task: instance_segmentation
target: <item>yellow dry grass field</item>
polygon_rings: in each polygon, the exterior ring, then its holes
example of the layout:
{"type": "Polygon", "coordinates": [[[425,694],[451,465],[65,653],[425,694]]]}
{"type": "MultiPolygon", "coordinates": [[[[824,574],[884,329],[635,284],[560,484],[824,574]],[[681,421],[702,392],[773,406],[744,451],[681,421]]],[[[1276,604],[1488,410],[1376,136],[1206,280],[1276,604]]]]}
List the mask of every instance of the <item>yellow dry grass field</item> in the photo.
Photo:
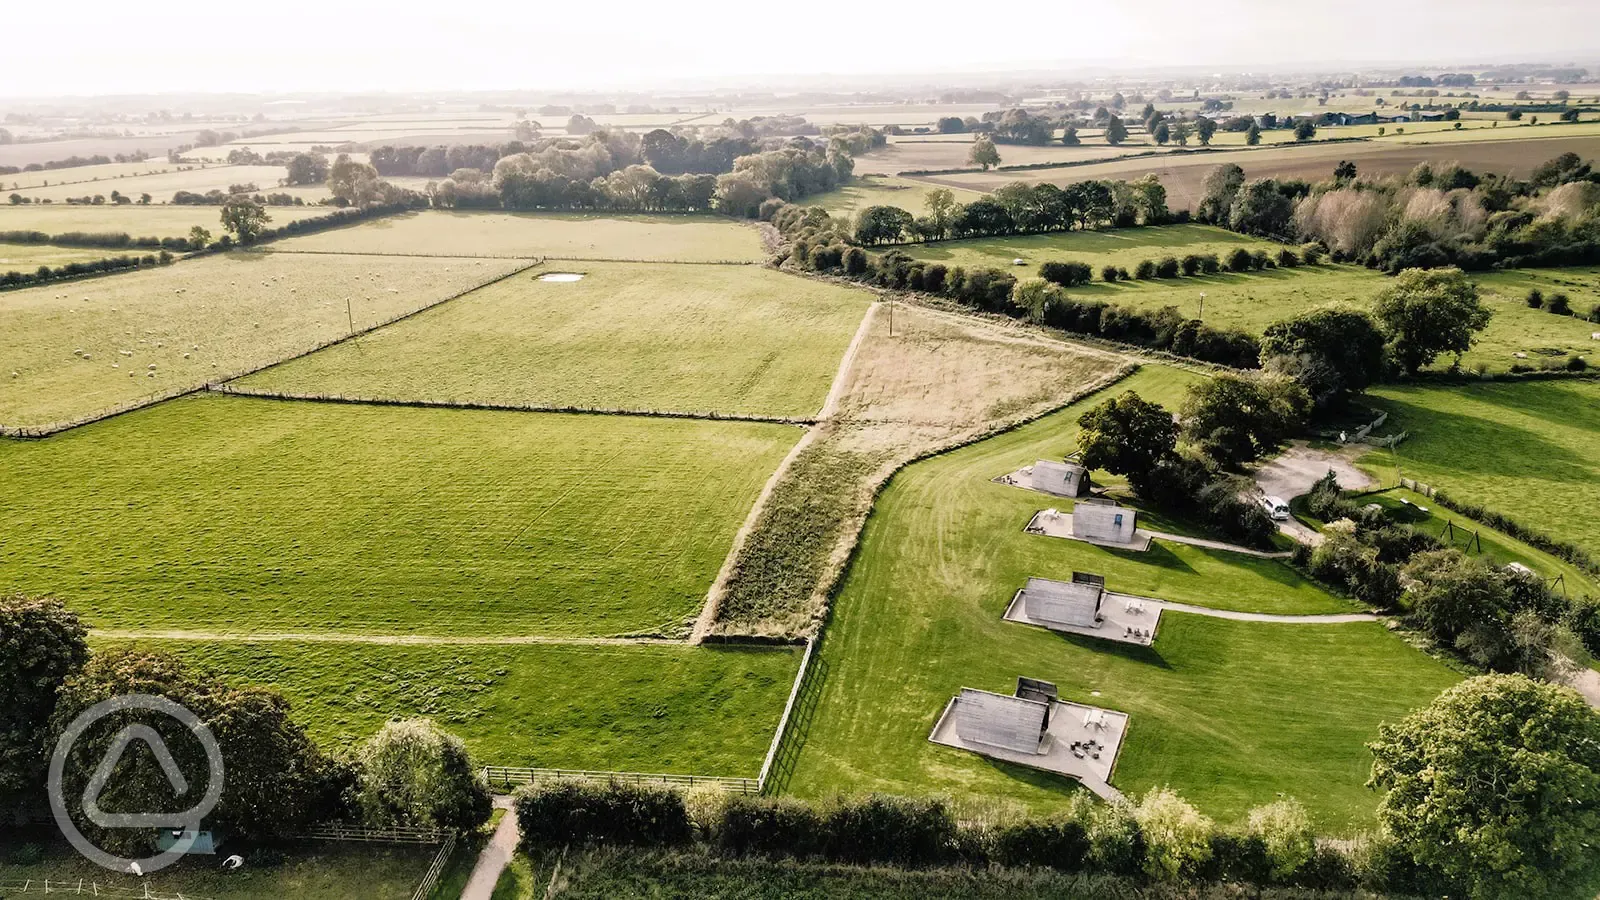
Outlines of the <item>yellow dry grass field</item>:
{"type": "Polygon", "coordinates": [[[357,226],[275,242],[274,250],[380,254],[425,254],[467,256],[502,256],[671,262],[760,261],[764,256],[759,231],[752,225],[723,217],[704,215],[600,215],[576,213],[517,214],[513,213],[434,211],[378,219],[357,226]]]}
{"type": "Polygon", "coordinates": [[[16,192],[37,202],[47,199],[60,204],[69,198],[100,195],[107,197],[114,190],[137,201],[141,194],[149,193],[155,203],[168,203],[178,190],[204,194],[213,189],[226,191],[232,184],[255,184],[260,192],[267,193],[277,189],[287,170],[281,166],[243,166],[213,165],[155,175],[124,178],[96,183],[62,184],[24,189],[16,192]]]}
{"type": "Polygon", "coordinates": [[[37,427],[70,420],[144,398],[172,393],[304,352],[348,332],[350,317],[358,330],[444,298],[518,267],[511,261],[419,259],[375,260],[369,257],[286,255],[240,252],[177,263],[167,267],[0,293],[0,385],[0,425],[37,427]]]}
{"type": "MultiPolygon", "coordinates": [[[[31,204],[22,206],[0,205],[0,231],[38,231],[53,235],[71,232],[105,232],[126,233],[134,237],[186,237],[194,225],[204,227],[215,235],[223,234],[219,206],[100,205],[31,204]]],[[[277,227],[289,221],[327,215],[336,210],[326,207],[294,207],[268,207],[269,227],[277,227]]]]}
{"type": "Polygon", "coordinates": [[[161,160],[147,160],[133,163],[115,163],[0,175],[0,192],[10,192],[30,188],[71,183],[86,183],[103,182],[137,176],[161,174],[175,171],[180,167],[161,160]]]}

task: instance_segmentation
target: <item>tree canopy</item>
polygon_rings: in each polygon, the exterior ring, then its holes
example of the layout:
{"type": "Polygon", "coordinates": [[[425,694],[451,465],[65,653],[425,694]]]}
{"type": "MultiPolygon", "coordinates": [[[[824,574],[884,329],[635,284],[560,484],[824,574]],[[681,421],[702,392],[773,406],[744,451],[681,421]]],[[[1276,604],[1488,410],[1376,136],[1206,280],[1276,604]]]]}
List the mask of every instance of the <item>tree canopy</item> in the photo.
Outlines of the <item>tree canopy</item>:
{"type": "Polygon", "coordinates": [[[461,740],[422,718],[388,723],[362,747],[359,804],[369,825],[471,829],[488,820],[492,810],[491,798],[461,740]]]}
{"type": "Polygon", "coordinates": [[[44,780],[50,719],[56,707],[59,692],[67,677],[80,669],[88,658],[86,631],[75,615],[56,600],[19,596],[0,596],[0,685],[5,685],[4,702],[0,704],[0,819],[29,797],[41,792],[44,780]]]}
{"type": "Polygon", "coordinates": [[[1114,474],[1142,473],[1153,468],[1156,462],[1173,454],[1180,429],[1169,412],[1158,404],[1146,401],[1135,392],[1128,391],[1099,405],[1085,413],[1077,420],[1081,428],[1079,439],[1082,464],[1091,469],[1101,469],[1114,474]]]}
{"type": "Polygon", "coordinates": [[[993,141],[987,137],[981,137],[972,145],[968,157],[968,162],[980,166],[986,171],[992,166],[1000,165],[1001,159],[1000,155],[993,141]]]}
{"type": "Polygon", "coordinates": [[[1261,349],[1269,367],[1293,376],[1307,389],[1313,401],[1320,406],[1330,405],[1349,393],[1357,393],[1376,382],[1383,372],[1385,337],[1370,316],[1363,311],[1347,305],[1334,305],[1313,310],[1270,325],[1263,331],[1261,349]]]}
{"type": "Polygon", "coordinates": [[[1456,268],[1429,269],[1406,269],[1377,295],[1373,310],[1375,317],[1387,333],[1392,356],[1406,372],[1413,373],[1432,362],[1442,353],[1462,354],[1470,349],[1478,333],[1486,327],[1493,313],[1480,302],[1477,285],[1456,268]]]}

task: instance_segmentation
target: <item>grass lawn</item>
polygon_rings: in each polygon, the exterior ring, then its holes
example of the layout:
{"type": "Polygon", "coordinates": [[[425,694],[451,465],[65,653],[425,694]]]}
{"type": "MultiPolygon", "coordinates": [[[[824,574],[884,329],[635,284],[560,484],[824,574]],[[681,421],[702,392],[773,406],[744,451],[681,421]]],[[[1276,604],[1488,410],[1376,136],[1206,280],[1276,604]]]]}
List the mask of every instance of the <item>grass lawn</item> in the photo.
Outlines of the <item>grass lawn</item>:
{"type": "Polygon", "coordinates": [[[389,718],[428,717],[464,740],[480,764],[745,777],[757,777],[797,671],[802,650],[793,647],[478,645],[398,645],[277,641],[253,643],[146,640],[141,644],[171,651],[234,682],[263,684],[281,691],[290,702],[294,715],[323,747],[344,747],[366,740],[389,718]]]}
{"type": "MultiPolygon", "coordinates": [[[[1458,498],[1480,504],[1514,518],[1525,525],[1600,554],[1600,462],[1594,453],[1600,428],[1600,382],[1570,381],[1494,383],[1436,387],[1389,385],[1370,390],[1372,404],[1392,413],[1388,429],[1409,431],[1410,437],[1397,449],[1401,472],[1458,498]]],[[[1386,484],[1396,483],[1395,461],[1388,450],[1374,450],[1359,463],[1386,484]]]]}
{"type": "Polygon", "coordinates": [[[170,402],[35,442],[0,442],[7,491],[0,492],[0,581],[10,590],[59,596],[100,627],[248,632],[600,635],[679,632],[695,614],[760,488],[801,433],[795,427],[763,424],[319,404],[207,395],[170,402]]]}
{"type": "Polygon", "coordinates": [[[566,406],[808,416],[819,411],[842,357],[872,297],[867,293],[751,266],[669,266],[627,263],[584,263],[581,282],[540,282],[537,268],[370,335],[266,371],[243,381],[242,385],[293,392],[566,406]]]}
{"type": "Polygon", "coordinates": [[[954,240],[914,245],[902,249],[914,258],[967,267],[997,267],[1014,271],[1020,277],[1036,275],[1039,264],[1053,260],[1071,260],[1091,265],[1098,280],[1100,268],[1108,264],[1123,267],[1132,272],[1140,261],[1170,255],[1180,258],[1184,255],[1214,253],[1223,258],[1235,248],[1262,249],[1275,254],[1281,245],[1206,225],[1192,224],[954,240]],[[1015,258],[1025,259],[1026,266],[1012,266],[1015,258]]]}
{"type": "Polygon", "coordinates": [[[0,243],[0,272],[19,271],[31,274],[41,266],[55,267],[75,262],[88,262],[110,257],[126,255],[142,256],[151,253],[160,252],[143,249],[127,249],[66,247],[36,244],[16,244],[0,243]]]}
{"type": "MultiPolygon", "coordinates": [[[[834,191],[807,198],[804,204],[822,206],[834,215],[852,215],[867,207],[877,205],[897,206],[919,216],[927,214],[926,195],[939,186],[892,177],[857,178],[834,191]]],[[[982,198],[982,193],[960,189],[949,189],[959,203],[967,203],[982,198]]]]}
{"type": "MultiPolygon", "coordinates": [[[[0,205],[0,231],[42,231],[53,235],[69,232],[125,232],[135,237],[186,237],[193,226],[199,225],[220,236],[224,230],[220,221],[220,208],[215,206],[167,206],[107,205],[91,206],[56,204],[45,205],[31,204],[23,206],[0,205]]],[[[327,215],[335,210],[328,207],[269,207],[270,226],[275,227],[292,220],[327,215]]],[[[118,182],[82,186],[96,190],[111,190],[118,182]]]]}
{"type": "Polygon", "coordinates": [[[227,191],[231,185],[255,184],[258,192],[264,194],[276,191],[287,172],[285,166],[263,165],[213,165],[157,174],[122,178],[111,181],[76,183],[76,179],[64,177],[70,170],[59,170],[61,180],[51,179],[51,186],[26,188],[17,191],[20,195],[33,199],[35,203],[47,199],[61,205],[69,198],[102,195],[108,199],[113,189],[137,201],[142,193],[150,193],[154,203],[169,203],[178,190],[203,193],[213,189],[227,191]]]}
{"type": "Polygon", "coordinates": [[[175,263],[165,267],[0,293],[0,367],[8,389],[0,394],[0,425],[32,426],[67,420],[154,395],[187,389],[303,352],[348,332],[350,320],[360,329],[457,293],[518,267],[516,261],[397,259],[380,264],[370,257],[285,255],[237,252],[175,263]]]}
{"type": "MultiPolygon", "coordinates": [[[[1159,543],[1147,553],[1108,551],[1075,542],[1025,535],[1021,526],[1048,498],[988,481],[1027,462],[1071,449],[1077,415],[1104,398],[1098,395],[1024,428],[907,468],[881,496],[839,598],[821,652],[824,678],[789,789],[816,798],[838,791],[946,792],[960,800],[1014,804],[1042,812],[1059,803],[1073,783],[927,743],[927,735],[949,698],[964,686],[1010,692],[1019,674],[1056,681],[1064,697],[1126,711],[1132,719],[1113,782],[1127,792],[1169,784],[1211,814],[1226,820],[1287,793],[1304,801],[1322,828],[1340,830],[1368,823],[1377,798],[1362,787],[1371,761],[1363,743],[1376,735],[1376,726],[1426,702],[1455,679],[1449,671],[1373,623],[1331,626],[1265,625],[1174,614],[1165,618],[1153,649],[1136,649],[1004,623],[1000,615],[1028,575],[1065,578],[1074,570],[1104,574],[1110,588],[1214,606],[1297,614],[1350,609],[1277,563],[1159,543]]],[[[1175,406],[1189,375],[1149,366],[1112,388],[1175,406]]]]}
{"type": "MultiPolygon", "coordinates": [[[[356,896],[378,900],[408,900],[422,880],[437,850],[436,846],[394,846],[330,843],[315,843],[290,850],[281,863],[264,865],[254,861],[234,871],[221,870],[219,857],[194,856],[144,878],[112,873],[82,858],[50,830],[39,835],[43,858],[25,865],[12,862],[12,856],[0,851],[0,892],[9,897],[26,882],[31,882],[28,891],[15,896],[30,897],[45,893],[44,880],[50,879],[52,894],[76,894],[80,879],[83,883],[82,897],[110,888],[125,890],[130,898],[145,888],[161,896],[182,895],[213,900],[258,900],[270,897],[293,897],[299,900],[344,900],[356,896]]],[[[224,843],[223,854],[232,852],[224,843]]]]}
{"type": "Polygon", "coordinates": [[[428,211],[370,221],[357,227],[324,232],[274,243],[274,249],[389,254],[439,254],[701,262],[734,260],[758,261],[765,257],[758,230],[750,224],[722,216],[658,214],[653,215],[428,211]]]}

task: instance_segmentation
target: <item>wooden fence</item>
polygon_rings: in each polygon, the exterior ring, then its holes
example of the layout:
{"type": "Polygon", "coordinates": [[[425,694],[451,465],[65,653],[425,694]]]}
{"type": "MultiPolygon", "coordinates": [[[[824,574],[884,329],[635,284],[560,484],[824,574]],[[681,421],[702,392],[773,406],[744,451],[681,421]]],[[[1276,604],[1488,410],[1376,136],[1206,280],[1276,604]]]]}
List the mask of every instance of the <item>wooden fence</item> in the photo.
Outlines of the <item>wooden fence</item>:
{"type": "Polygon", "coordinates": [[[736,794],[756,794],[760,792],[760,783],[757,779],[734,777],[555,769],[523,767],[487,766],[483,769],[484,778],[492,785],[532,784],[556,781],[588,781],[646,786],[687,788],[699,786],[712,786],[736,794]]]}

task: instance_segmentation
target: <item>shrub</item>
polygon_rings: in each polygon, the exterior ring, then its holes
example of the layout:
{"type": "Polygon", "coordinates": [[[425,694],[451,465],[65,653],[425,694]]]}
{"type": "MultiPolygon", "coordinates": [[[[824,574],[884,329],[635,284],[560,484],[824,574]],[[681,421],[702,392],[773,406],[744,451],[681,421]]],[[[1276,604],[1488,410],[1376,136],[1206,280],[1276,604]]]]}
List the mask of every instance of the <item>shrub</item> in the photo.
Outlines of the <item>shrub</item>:
{"type": "Polygon", "coordinates": [[[1567,359],[1565,368],[1569,371],[1574,372],[1580,372],[1586,370],[1588,365],[1586,359],[1580,356],[1572,356],[1567,359]]]}
{"type": "Polygon", "coordinates": [[[1535,288],[1528,291],[1525,299],[1528,307],[1536,309],[1543,307],[1544,301],[1542,292],[1539,289],[1535,288]]]}
{"type": "Polygon", "coordinates": [[[1125,281],[1130,280],[1130,272],[1124,267],[1118,267],[1118,276],[1120,280],[1125,281]]]}
{"type": "Polygon", "coordinates": [[[1557,315],[1570,315],[1571,311],[1570,298],[1564,293],[1557,293],[1550,296],[1546,305],[1546,310],[1550,313],[1557,315]]]}
{"type": "Polygon", "coordinates": [[[1173,278],[1178,276],[1180,268],[1179,261],[1174,257],[1168,256],[1161,259],[1155,266],[1155,276],[1159,278],[1173,278]]]}
{"type": "Polygon", "coordinates": [[[728,800],[715,830],[716,847],[726,852],[739,855],[762,854],[770,856],[787,855],[803,858],[821,853],[824,848],[822,818],[809,804],[789,799],[738,797],[728,800]]]}
{"type": "Polygon", "coordinates": [[[1286,248],[1279,249],[1276,259],[1277,265],[1284,268],[1293,268],[1300,265],[1300,258],[1293,250],[1286,248]]]}
{"type": "Polygon", "coordinates": [[[1042,866],[1068,871],[1076,871],[1085,867],[1090,851],[1089,829],[1074,815],[1045,821],[1026,821],[1004,825],[996,829],[993,836],[992,851],[994,862],[1008,866],[1042,866]]]}
{"type": "Polygon", "coordinates": [[[1321,261],[1323,253],[1321,248],[1314,244],[1308,244],[1301,247],[1301,256],[1303,264],[1309,266],[1318,265],[1321,261]]]}
{"type": "Polygon", "coordinates": [[[851,247],[843,254],[843,264],[847,275],[860,275],[866,273],[868,268],[868,260],[866,252],[859,247],[851,247]]]}
{"type": "Polygon", "coordinates": [[[1220,259],[1216,253],[1210,253],[1201,256],[1201,271],[1205,274],[1216,274],[1220,272],[1222,268],[1222,264],[1220,259]]]}
{"type": "Polygon", "coordinates": [[[956,830],[955,822],[941,801],[925,798],[904,798],[875,795],[859,801],[841,804],[828,812],[824,824],[828,844],[826,852],[831,859],[858,864],[879,863],[913,866],[933,864],[948,858],[953,846],[956,830]]]}
{"type": "Polygon", "coordinates": [[[436,827],[460,829],[474,828],[488,820],[492,811],[491,797],[461,740],[424,719],[388,722],[362,749],[358,796],[364,820],[372,826],[436,827]]]}
{"type": "Polygon", "coordinates": [[[1195,254],[1186,254],[1181,261],[1181,267],[1182,273],[1186,276],[1193,276],[1200,272],[1203,264],[1201,255],[1195,254]]]}
{"type": "Polygon", "coordinates": [[[1288,880],[1310,860],[1315,850],[1315,842],[1310,819],[1304,807],[1293,799],[1286,799],[1252,809],[1247,816],[1247,833],[1261,842],[1270,865],[1272,875],[1279,880],[1288,880]]]}
{"type": "Polygon", "coordinates": [[[1064,287],[1076,286],[1088,283],[1092,276],[1092,270],[1086,263],[1051,261],[1040,265],[1039,274],[1045,280],[1064,287]]]}
{"type": "Polygon", "coordinates": [[[1271,261],[1265,249],[1257,249],[1251,253],[1251,267],[1256,270],[1260,270],[1272,267],[1271,261]]]}
{"type": "Polygon", "coordinates": [[[1153,278],[1155,274],[1155,263],[1147,259],[1138,263],[1134,272],[1134,277],[1141,280],[1147,280],[1153,278]]]}
{"type": "Polygon", "coordinates": [[[1132,813],[1147,844],[1143,868],[1148,877],[1170,881],[1183,877],[1192,877],[1211,857],[1211,837],[1215,829],[1211,820],[1198,812],[1194,807],[1167,788],[1159,788],[1146,793],[1132,813]]]}
{"type": "Polygon", "coordinates": [[[518,790],[514,801],[521,833],[521,845],[525,851],[576,844],[607,844],[633,846],[680,846],[689,843],[694,832],[682,797],[674,791],[628,785],[566,781],[527,786],[518,790]]]}
{"type": "Polygon", "coordinates": [[[1146,853],[1145,838],[1129,804],[1123,801],[1105,804],[1092,808],[1088,818],[1089,860],[1095,868],[1110,874],[1130,876],[1143,872],[1146,853]]]}
{"type": "Polygon", "coordinates": [[[1228,255],[1227,262],[1227,268],[1234,272],[1246,272],[1252,269],[1253,263],[1253,258],[1249,250],[1242,248],[1237,248],[1228,255]]]}
{"type": "MultiPolygon", "coordinates": [[[[1120,273],[1116,266],[1108,265],[1102,268],[1101,273],[1101,277],[1103,281],[1110,283],[1117,281],[1120,273]]],[[[1595,308],[1600,311],[1600,304],[1595,308]]]]}

